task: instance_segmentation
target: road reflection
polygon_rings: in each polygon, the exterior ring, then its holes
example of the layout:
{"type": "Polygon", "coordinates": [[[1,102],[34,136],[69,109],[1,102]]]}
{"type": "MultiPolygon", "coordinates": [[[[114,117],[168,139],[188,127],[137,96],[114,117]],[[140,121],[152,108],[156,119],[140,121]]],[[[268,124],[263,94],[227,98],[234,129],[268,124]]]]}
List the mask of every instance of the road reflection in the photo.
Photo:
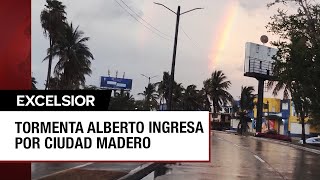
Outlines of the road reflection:
{"type": "Polygon", "coordinates": [[[217,132],[212,138],[212,142],[211,163],[184,163],[181,165],[174,165],[169,167],[173,169],[171,172],[157,178],[157,180],[185,180],[234,179],[255,179],[259,180],[264,179],[320,179],[320,171],[318,170],[320,166],[320,156],[317,154],[308,152],[283,145],[277,144],[270,142],[258,140],[248,137],[242,137],[235,135],[217,132]]]}

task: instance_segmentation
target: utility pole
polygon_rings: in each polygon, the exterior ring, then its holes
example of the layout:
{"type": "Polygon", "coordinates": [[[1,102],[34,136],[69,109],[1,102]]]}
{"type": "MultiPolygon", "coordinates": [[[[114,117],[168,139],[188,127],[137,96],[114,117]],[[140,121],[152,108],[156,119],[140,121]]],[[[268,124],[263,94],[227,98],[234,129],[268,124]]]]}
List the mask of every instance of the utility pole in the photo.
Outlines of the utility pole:
{"type": "Polygon", "coordinates": [[[175,14],[176,14],[176,23],[175,32],[174,45],[172,63],[171,72],[169,84],[169,95],[167,107],[167,110],[172,110],[172,104],[173,88],[175,71],[176,55],[178,38],[179,30],[180,16],[184,14],[188,13],[195,10],[202,9],[204,8],[196,8],[186,11],[182,13],[180,12],[181,8],[182,7],[178,6],[177,12],[175,12],[166,6],[160,3],[157,3],[155,2],[156,5],[159,5],[164,7],[175,14]]]}
{"type": "Polygon", "coordinates": [[[151,82],[151,78],[152,79],[156,77],[159,77],[157,76],[150,77],[143,74],[140,74],[143,76],[148,79],[148,84],[152,83],[151,82]]]}

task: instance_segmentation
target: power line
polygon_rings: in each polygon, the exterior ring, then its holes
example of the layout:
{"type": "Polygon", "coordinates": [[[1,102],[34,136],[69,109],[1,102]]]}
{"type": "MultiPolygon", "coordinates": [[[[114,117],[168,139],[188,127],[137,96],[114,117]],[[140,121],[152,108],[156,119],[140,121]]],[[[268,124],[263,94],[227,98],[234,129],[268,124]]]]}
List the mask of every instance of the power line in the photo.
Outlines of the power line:
{"type": "Polygon", "coordinates": [[[126,3],[122,0],[120,0],[125,6],[139,18],[148,25],[156,31],[165,36],[171,39],[173,38],[169,35],[162,32],[158,29],[148,22],[142,17],[137,13],[126,3]]]}
{"type": "Polygon", "coordinates": [[[198,47],[199,47],[198,43],[191,38],[184,30],[181,26],[181,30],[185,35],[193,44],[194,45],[198,47]]]}
{"type": "Polygon", "coordinates": [[[160,34],[156,32],[152,29],[144,24],[140,21],[139,20],[139,19],[132,14],[124,7],[116,0],[114,1],[123,9],[133,18],[138,22],[144,26],[146,28],[155,34],[164,39],[169,41],[171,40],[167,38],[160,34]]]}
{"type": "Polygon", "coordinates": [[[198,42],[192,39],[191,36],[190,36],[184,31],[182,27],[181,26],[181,30],[185,35],[191,42],[197,49],[198,47],[199,52],[200,50],[202,54],[203,53],[205,52],[204,49],[201,48],[198,42]]]}

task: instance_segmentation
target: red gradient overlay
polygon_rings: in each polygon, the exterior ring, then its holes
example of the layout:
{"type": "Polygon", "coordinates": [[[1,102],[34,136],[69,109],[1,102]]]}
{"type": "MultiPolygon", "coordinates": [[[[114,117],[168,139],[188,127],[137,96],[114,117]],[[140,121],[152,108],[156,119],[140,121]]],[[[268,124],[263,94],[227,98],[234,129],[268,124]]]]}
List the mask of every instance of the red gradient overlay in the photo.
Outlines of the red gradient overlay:
{"type": "MultiPolygon", "coordinates": [[[[31,0],[1,0],[0,3],[0,90],[26,90],[31,89],[31,0]]],[[[20,163],[0,162],[0,179],[21,180],[31,180],[31,163],[20,163]]]]}
{"type": "Polygon", "coordinates": [[[0,47],[0,90],[16,90],[31,89],[31,0],[1,0],[0,3],[0,47]]]}

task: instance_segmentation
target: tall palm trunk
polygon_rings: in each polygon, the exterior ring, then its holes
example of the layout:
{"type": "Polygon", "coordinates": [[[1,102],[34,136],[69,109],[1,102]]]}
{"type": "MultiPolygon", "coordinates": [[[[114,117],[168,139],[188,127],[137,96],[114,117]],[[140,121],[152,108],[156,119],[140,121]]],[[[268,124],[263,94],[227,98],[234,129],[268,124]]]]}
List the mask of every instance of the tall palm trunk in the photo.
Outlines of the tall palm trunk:
{"type": "Polygon", "coordinates": [[[52,63],[52,52],[53,42],[51,36],[49,40],[50,41],[49,54],[48,70],[47,74],[47,78],[45,90],[48,90],[50,82],[51,75],[52,63]]]}
{"type": "Polygon", "coordinates": [[[304,145],[306,143],[305,128],[305,117],[302,113],[301,118],[302,132],[302,139],[304,145]]]}
{"type": "Polygon", "coordinates": [[[246,116],[245,118],[242,114],[242,118],[240,119],[242,119],[241,124],[242,135],[246,135],[245,134],[247,131],[247,125],[246,116]]]}
{"type": "Polygon", "coordinates": [[[217,117],[218,111],[218,107],[219,105],[217,101],[216,100],[215,98],[213,101],[213,112],[215,119],[217,117]]]}

